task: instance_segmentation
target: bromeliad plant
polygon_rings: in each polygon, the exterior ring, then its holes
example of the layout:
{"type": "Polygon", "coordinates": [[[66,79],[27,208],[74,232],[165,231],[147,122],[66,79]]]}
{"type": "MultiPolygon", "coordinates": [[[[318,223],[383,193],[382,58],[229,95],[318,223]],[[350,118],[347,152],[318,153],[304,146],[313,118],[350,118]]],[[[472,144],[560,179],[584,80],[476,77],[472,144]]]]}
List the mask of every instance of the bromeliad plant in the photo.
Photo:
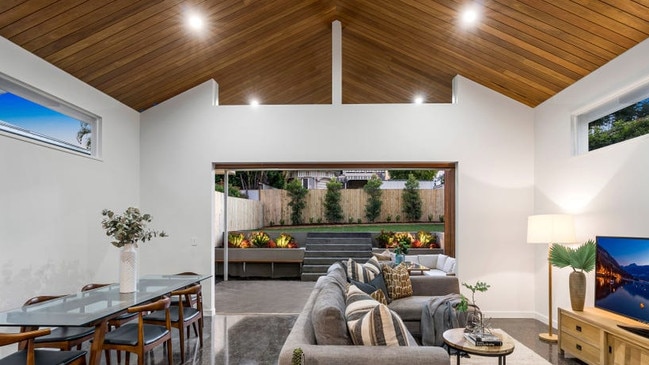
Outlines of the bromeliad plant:
{"type": "Polygon", "coordinates": [[[281,233],[275,241],[276,246],[279,248],[297,248],[298,246],[294,239],[290,234],[286,233],[281,233]]]}
{"type": "Polygon", "coordinates": [[[151,222],[152,218],[151,214],[142,214],[138,208],[130,207],[121,215],[117,214],[110,210],[104,209],[101,214],[105,217],[101,222],[102,227],[106,230],[106,236],[112,236],[114,240],[110,242],[116,247],[120,248],[127,244],[134,244],[136,248],[138,242],[145,242],[150,240],[155,237],[167,237],[168,235],[163,231],[158,231],[146,228],[147,224],[151,222]]]}
{"type": "Polygon", "coordinates": [[[266,233],[262,231],[257,231],[259,232],[252,232],[250,235],[249,240],[253,246],[259,248],[263,248],[268,247],[271,240],[270,236],[266,233]]]}
{"type": "Polygon", "coordinates": [[[245,236],[244,233],[238,232],[229,232],[228,235],[228,243],[229,247],[242,248],[248,247],[247,242],[249,242],[245,240],[245,236]]]}

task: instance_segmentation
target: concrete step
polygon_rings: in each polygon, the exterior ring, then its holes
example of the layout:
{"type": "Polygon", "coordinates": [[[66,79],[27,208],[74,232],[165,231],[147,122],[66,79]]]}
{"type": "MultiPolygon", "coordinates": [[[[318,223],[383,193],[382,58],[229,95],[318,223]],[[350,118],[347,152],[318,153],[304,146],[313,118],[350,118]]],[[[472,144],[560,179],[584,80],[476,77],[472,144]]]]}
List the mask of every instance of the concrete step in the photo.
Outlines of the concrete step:
{"type": "Polygon", "coordinates": [[[309,238],[363,238],[367,238],[372,239],[372,233],[356,232],[309,232],[306,237],[309,238]]]}
{"type": "Polygon", "coordinates": [[[308,241],[305,246],[308,251],[360,251],[362,250],[371,252],[372,248],[371,243],[364,242],[354,243],[315,243],[308,241]]]}
{"type": "Polygon", "coordinates": [[[320,265],[314,265],[308,264],[310,265],[303,265],[302,268],[302,274],[309,273],[317,273],[326,274],[328,269],[330,266],[330,264],[320,265]]]}
{"type": "Polygon", "coordinates": [[[349,257],[356,258],[371,258],[371,251],[309,251],[308,248],[305,252],[305,257],[334,257],[351,258],[349,257]]]}
{"type": "MultiPolygon", "coordinates": [[[[347,261],[350,257],[341,258],[343,257],[305,257],[302,265],[330,265],[336,262],[341,261],[347,261]]],[[[369,259],[365,258],[353,258],[355,262],[364,263],[369,259]]]]}
{"type": "Polygon", "coordinates": [[[301,280],[304,281],[317,281],[320,276],[322,276],[326,275],[326,271],[325,273],[302,273],[301,280]]]}

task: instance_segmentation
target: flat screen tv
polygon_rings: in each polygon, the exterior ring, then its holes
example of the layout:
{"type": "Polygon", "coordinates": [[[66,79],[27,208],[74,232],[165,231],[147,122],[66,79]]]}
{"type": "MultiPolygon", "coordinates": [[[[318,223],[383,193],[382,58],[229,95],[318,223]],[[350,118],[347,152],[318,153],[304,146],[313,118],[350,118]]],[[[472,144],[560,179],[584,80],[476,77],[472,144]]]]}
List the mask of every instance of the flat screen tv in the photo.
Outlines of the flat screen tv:
{"type": "Polygon", "coordinates": [[[616,313],[645,323],[649,323],[649,238],[599,236],[596,239],[597,248],[596,252],[595,299],[595,307],[616,313]]]}

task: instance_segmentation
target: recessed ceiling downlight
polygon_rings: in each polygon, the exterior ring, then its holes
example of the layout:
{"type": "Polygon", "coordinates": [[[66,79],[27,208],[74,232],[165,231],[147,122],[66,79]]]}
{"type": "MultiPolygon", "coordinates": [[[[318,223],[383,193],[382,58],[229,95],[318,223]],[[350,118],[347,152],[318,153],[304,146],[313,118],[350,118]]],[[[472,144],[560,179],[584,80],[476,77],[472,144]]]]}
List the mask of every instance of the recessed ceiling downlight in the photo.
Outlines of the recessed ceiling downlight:
{"type": "Polygon", "coordinates": [[[204,19],[200,16],[196,14],[190,14],[187,19],[187,23],[189,27],[189,28],[194,30],[199,31],[203,29],[205,25],[204,19]]]}

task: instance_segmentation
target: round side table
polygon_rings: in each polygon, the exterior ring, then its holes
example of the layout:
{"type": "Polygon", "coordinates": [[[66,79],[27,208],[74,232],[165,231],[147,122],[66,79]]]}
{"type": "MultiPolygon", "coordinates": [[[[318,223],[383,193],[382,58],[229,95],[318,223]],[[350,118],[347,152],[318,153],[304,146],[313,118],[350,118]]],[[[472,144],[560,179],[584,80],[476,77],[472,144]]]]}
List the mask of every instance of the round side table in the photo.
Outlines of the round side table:
{"type": "Polygon", "coordinates": [[[449,355],[450,353],[450,349],[456,349],[456,364],[460,365],[460,352],[464,352],[473,355],[492,357],[498,357],[498,365],[506,365],[506,356],[510,354],[514,351],[514,343],[511,337],[499,330],[493,330],[493,333],[502,338],[503,344],[500,346],[477,346],[464,337],[464,328],[456,328],[447,330],[443,334],[444,341],[449,348],[449,355]]]}

